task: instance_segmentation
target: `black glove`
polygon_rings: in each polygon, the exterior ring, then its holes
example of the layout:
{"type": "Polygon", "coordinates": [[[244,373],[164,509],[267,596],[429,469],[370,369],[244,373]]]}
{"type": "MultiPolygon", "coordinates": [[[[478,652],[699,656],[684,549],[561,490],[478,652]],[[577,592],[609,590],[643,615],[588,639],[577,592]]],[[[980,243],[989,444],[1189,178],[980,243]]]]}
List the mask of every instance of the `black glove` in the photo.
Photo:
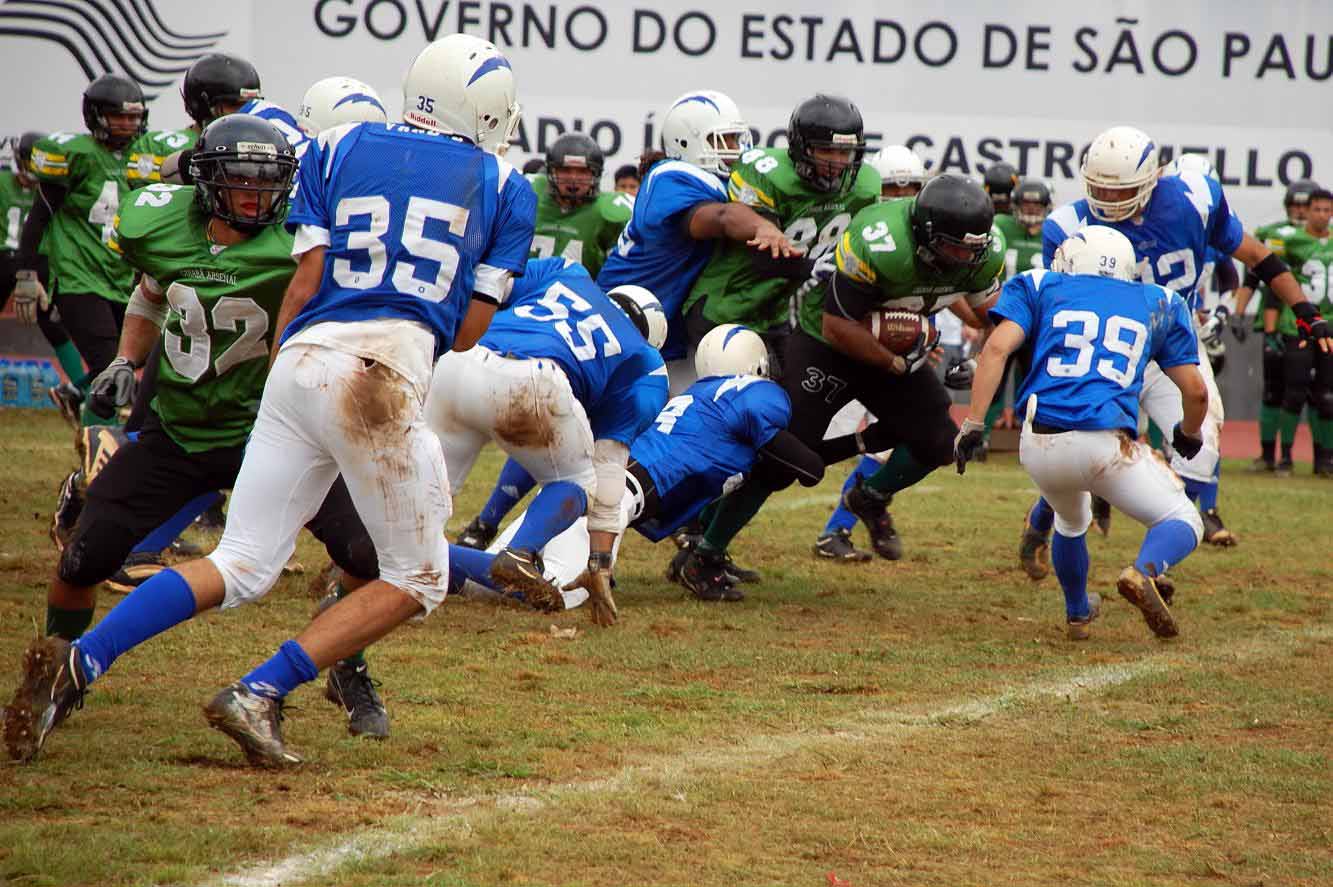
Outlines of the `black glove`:
{"type": "Polygon", "coordinates": [[[1231,313],[1228,319],[1228,324],[1231,332],[1238,342],[1244,342],[1248,335],[1250,325],[1250,321],[1245,315],[1238,313],[1231,313]]]}
{"type": "Polygon", "coordinates": [[[1293,313],[1295,314],[1298,333],[1303,340],[1312,341],[1329,338],[1330,332],[1327,323],[1318,312],[1314,305],[1307,301],[1303,301],[1292,306],[1293,313]]]}
{"type": "Polygon", "coordinates": [[[977,362],[971,357],[954,365],[947,370],[944,377],[944,385],[948,388],[956,390],[969,390],[972,384],[977,362]]]}
{"type": "Polygon", "coordinates": [[[126,357],[116,357],[94,380],[90,388],[88,398],[88,407],[96,415],[104,419],[112,418],[118,409],[128,405],[133,399],[135,387],[135,367],[126,357]]]}
{"type": "Polygon", "coordinates": [[[1263,346],[1264,352],[1269,355],[1276,356],[1281,356],[1285,350],[1285,345],[1282,335],[1276,332],[1266,332],[1264,335],[1263,346]]]}
{"type": "Polygon", "coordinates": [[[1203,446],[1203,440],[1189,435],[1182,430],[1181,426],[1178,422],[1173,429],[1172,446],[1174,450],[1187,460],[1193,459],[1201,450],[1203,446]]]}
{"type": "Polygon", "coordinates": [[[972,459],[985,443],[984,435],[985,425],[969,418],[964,420],[960,430],[954,441],[954,454],[957,470],[960,475],[964,473],[966,463],[972,459]]]}

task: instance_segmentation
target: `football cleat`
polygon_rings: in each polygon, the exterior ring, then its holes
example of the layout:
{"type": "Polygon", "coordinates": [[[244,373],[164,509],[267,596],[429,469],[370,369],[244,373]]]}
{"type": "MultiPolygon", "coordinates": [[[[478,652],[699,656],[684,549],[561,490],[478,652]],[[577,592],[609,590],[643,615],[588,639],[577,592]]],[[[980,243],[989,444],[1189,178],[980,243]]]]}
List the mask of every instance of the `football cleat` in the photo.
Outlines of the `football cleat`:
{"type": "Polygon", "coordinates": [[[484,522],[478,517],[473,519],[459,535],[456,544],[462,547],[485,551],[493,541],[499,528],[484,522]]]}
{"type": "Polygon", "coordinates": [[[1253,460],[1249,470],[1256,473],[1273,472],[1276,468],[1274,460],[1262,457],[1253,460]]]}
{"type": "Polygon", "coordinates": [[[201,530],[211,532],[222,532],[225,528],[225,514],[222,507],[222,501],[219,500],[196,518],[193,525],[201,530]]]}
{"type": "Polygon", "coordinates": [[[1167,575],[1162,575],[1154,578],[1154,582],[1163,601],[1169,606],[1172,604],[1174,596],[1176,590],[1173,582],[1167,575]]]}
{"type": "Polygon", "coordinates": [[[725,570],[733,583],[742,584],[756,584],[760,582],[762,577],[758,571],[744,567],[736,563],[728,553],[724,552],[722,556],[725,570]]]}
{"type": "Polygon", "coordinates": [[[389,722],[386,708],[376,690],[379,682],[372,679],[365,664],[356,665],[340,662],[328,670],[324,695],[327,700],[343,709],[348,718],[348,732],[354,736],[364,736],[379,739],[387,738],[389,734],[389,722]]]}
{"type": "Polygon", "coordinates": [[[88,683],[77,647],[62,638],[52,636],[33,641],[25,651],[22,680],[11,702],[3,711],[4,739],[9,756],[16,761],[29,761],[37,756],[50,734],[66,719],[72,710],[82,707],[88,683]]]}
{"type": "Polygon", "coordinates": [[[76,435],[76,448],[83,463],[83,474],[85,485],[91,485],[100,471],[106,466],[118,450],[130,441],[123,428],[119,426],[98,425],[81,428],[76,435]]]}
{"type": "Polygon", "coordinates": [[[1216,508],[1201,512],[1204,531],[1203,536],[1204,541],[1212,545],[1220,547],[1228,547],[1235,546],[1239,540],[1224,525],[1216,508]]]}
{"type": "Polygon", "coordinates": [[[55,386],[48,388],[48,396],[55,405],[64,419],[76,430],[81,427],[81,413],[84,396],[83,392],[69,382],[62,382],[55,386]]]}
{"type": "Polygon", "coordinates": [[[1099,618],[1101,607],[1101,596],[1095,592],[1088,592],[1089,614],[1085,620],[1067,620],[1067,639],[1074,641],[1088,640],[1091,635],[1090,627],[1092,622],[1099,618]]]}
{"type": "Polygon", "coordinates": [[[1047,576],[1050,570],[1049,548],[1050,535],[1034,529],[1026,519],[1020,542],[1019,555],[1021,566],[1032,581],[1039,581],[1047,576]]]}
{"type": "Polygon", "coordinates": [[[813,552],[817,558],[852,563],[862,563],[871,560],[873,556],[869,553],[856,549],[853,543],[850,529],[841,529],[831,533],[827,533],[820,536],[813,547],[813,552]]]}
{"type": "Polygon", "coordinates": [[[507,548],[500,552],[492,563],[489,572],[491,580],[506,594],[522,594],[524,600],[536,609],[546,612],[559,612],[565,609],[564,599],[559,588],[545,577],[542,559],[538,553],[524,550],[507,548]]]}
{"type": "Polygon", "coordinates": [[[76,470],[67,475],[61,485],[49,532],[50,537],[58,552],[62,552],[70,539],[85,502],[84,493],[84,485],[82,471],[76,470]]]}
{"type": "Polygon", "coordinates": [[[1098,496],[1092,495],[1092,512],[1094,524],[1103,536],[1108,536],[1111,525],[1111,506],[1108,501],[1098,496]]]}
{"type": "Polygon", "coordinates": [[[695,550],[681,553],[686,555],[679,570],[679,581],[697,600],[713,602],[736,602],[744,599],[744,593],[736,588],[734,581],[727,571],[725,554],[695,550]]]}
{"type": "Polygon", "coordinates": [[[1293,461],[1285,458],[1277,462],[1273,470],[1276,477],[1283,478],[1289,478],[1293,475],[1294,469],[1293,461]]]}
{"type": "Polygon", "coordinates": [[[268,768],[282,768],[301,763],[301,758],[286,749],[281,730],[284,700],[257,695],[241,682],[237,682],[220,691],[202,710],[209,724],[237,742],[251,765],[268,768]]]}
{"type": "Polygon", "coordinates": [[[1153,579],[1141,573],[1132,565],[1123,570],[1117,582],[1117,589],[1121,596],[1140,610],[1146,623],[1156,636],[1166,638],[1178,636],[1178,628],[1172,615],[1153,579]]]}
{"type": "Polygon", "coordinates": [[[104,582],[107,589],[113,593],[128,594],[148,579],[167,568],[159,552],[132,552],[126,559],[121,568],[104,582]]]}
{"type": "Polygon", "coordinates": [[[862,477],[843,497],[844,506],[866,525],[870,535],[873,549],[880,557],[896,561],[902,557],[902,545],[888,510],[892,496],[870,488],[862,477]]]}

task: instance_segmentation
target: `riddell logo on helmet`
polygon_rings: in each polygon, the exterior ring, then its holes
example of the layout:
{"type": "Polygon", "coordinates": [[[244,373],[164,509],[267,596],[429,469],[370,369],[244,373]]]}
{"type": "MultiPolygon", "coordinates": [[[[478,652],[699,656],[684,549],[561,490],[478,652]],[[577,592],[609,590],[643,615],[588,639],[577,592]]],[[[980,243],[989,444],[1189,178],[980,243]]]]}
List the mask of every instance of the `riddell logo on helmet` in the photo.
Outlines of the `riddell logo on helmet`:
{"type": "Polygon", "coordinates": [[[274,145],[262,142],[255,142],[245,141],[236,143],[236,149],[237,153],[264,154],[276,156],[277,150],[274,145]]]}

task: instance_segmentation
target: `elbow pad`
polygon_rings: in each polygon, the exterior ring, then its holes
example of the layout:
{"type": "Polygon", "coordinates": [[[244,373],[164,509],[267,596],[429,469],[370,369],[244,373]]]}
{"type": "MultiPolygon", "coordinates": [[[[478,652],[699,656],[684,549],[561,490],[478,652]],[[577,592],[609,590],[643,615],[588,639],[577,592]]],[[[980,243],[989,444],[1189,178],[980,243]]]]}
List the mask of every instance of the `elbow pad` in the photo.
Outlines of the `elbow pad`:
{"type": "Polygon", "coordinates": [[[135,288],[131,296],[125,311],[126,315],[138,316],[147,320],[160,330],[163,326],[168,314],[168,304],[164,301],[154,302],[145,295],[145,289],[150,279],[145,276],[135,288]]]}
{"type": "Polygon", "coordinates": [[[621,511],[620,506],[625,490],[625,471],[630,451],[625,444],[609,439],[601,439],[594,442],[593,464],[596,478],[594,493],[588,504],[588,527],[590,531],[617,534],[623,529],[620,523],[621,511]]]}

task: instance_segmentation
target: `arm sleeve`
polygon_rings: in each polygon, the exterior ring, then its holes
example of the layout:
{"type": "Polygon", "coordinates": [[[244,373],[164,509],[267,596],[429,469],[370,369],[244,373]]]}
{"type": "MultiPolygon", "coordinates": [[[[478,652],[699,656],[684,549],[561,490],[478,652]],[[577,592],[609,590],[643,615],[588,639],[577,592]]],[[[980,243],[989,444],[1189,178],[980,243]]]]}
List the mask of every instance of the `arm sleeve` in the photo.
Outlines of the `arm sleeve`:
{"type": "Polygon", "coordinates": [[[1240,220],[1231,210],[1221,184],[1211,179],[1207,179],[1213,199],[1215,208],[1211,217],[1207,239],[1209,245],[1230,256],[1238,249],[1244,237],[1244,229],[1240,220]]]}
{"type": "Polygon", "coordinates": [[[766,250],[749,250],[751,266],[756,275],[765,278],[779,278],[795,281],[805,281],[811,276],[815,264],[814,260],[802,255],[783,258],[775,258],[766,250]]]}
{"type": "Polygon", "coordinates": [[[828,291],[824,304],[824,313],[837,317],[858,322],[883,303],[879,290],[873,285],[859,282],[839,271],[830,279],[828,291]]]}
{"type": "MultiPolygon", "coordinates": [[[[494,235],[488,249],[481,259],[481,265],[494,269],[502,269],[521,275],[525,270],[535,229],[537,198],[530,184],[516,171],[510,170],[500,190],[500,203],[493,229],[494,235]]],[[[479,286],[478,291],[491,295],[499,295],[482,290],[479,286]]]]}
{"type": "Polygon", "coordinates": [[[779,489],[794,480],[807,487],[815,486],[823,479],[825,464],[821,458],[794,435],[784,429],[779,431],[759,450],[752,474],[769,488],[779,489]]]}
{"type": "Polygon", "coordinates": [[[596,479],[594,493],[588,504],[588,530],[595,532],[605,532],[617,534],[621,531],[620,521],[620,503],[625,491],[625,469],[629,456],[629,447],[620,441],[601,439],[594,442],[593,463],[596,479]]]}
{"type": "Polygon", "coordinates": [[[37,268],[40,244],[51,220],[63,205],[68,193],[65,187],[46,181],[39,182],[38,192],[22,229],[18,253],[19,270],[28,270],[37,268]]]}
{"type": "Polygon", "coordinates": [[[1198,363],[1198,343],[1190,311],[1184,300],[1174,293],[1169,293],[1169,322],[1166,334],[1160,346],[1154,349],[1153,359],[1163,368],[1181,365],[1198,363]]]}

